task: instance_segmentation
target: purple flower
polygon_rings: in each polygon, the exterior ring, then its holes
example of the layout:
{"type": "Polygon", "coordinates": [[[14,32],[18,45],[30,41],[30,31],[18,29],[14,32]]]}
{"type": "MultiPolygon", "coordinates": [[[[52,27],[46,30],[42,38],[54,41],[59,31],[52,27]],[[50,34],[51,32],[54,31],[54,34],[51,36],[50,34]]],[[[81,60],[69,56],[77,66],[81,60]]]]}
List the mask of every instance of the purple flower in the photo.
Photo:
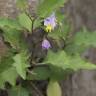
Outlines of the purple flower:
{"type": "Polygon", "coordinates": [[[45,25],[47,30],[45,31],[49,31],[53,30],[56,26],[57,25],[56,20],[55,13],[52,14],[52,15],[44,20],[44,27],[45,25]]]}
{"type": "Polygon", "coordinates": [[[47,49],[47,50],[51,47],[50,42],[46,39],[45,38],[42,42],[42,47],[43,49],[47,49]]]}

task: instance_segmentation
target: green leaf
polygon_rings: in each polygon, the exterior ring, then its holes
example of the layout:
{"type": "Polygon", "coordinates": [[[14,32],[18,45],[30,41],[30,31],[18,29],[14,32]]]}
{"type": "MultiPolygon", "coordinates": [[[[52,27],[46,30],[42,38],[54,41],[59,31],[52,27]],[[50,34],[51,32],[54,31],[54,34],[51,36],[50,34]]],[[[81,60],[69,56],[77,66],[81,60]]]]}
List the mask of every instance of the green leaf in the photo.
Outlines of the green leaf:
{"type": "Polygon", "coordinates": [[[4,88],[4,86],[5,82],[9,82],[10,84],[14,86],[16,83],[16,79],[18,75],[16,71],[12,66],[13,62],[14,64],[14,59],[13,61],[12,56],[14,55],[10,54],[11,55],[7,54],[5,54],[9,56],[3,57],[2,58],[0,61],[0,88],[4,88]],[[11,77],[11,78],[10,79],[10,77],[11,77]]]}
{"type": "Polygon", "coordinates": [[[80,45],[76,45],[72,43],[71,43],[65,47],[65,50],[67,54],[72,55],[76,55],[78,52],[78,54],[82,54],[88,47],[89,46],[80,45]]]}
{"type": "Polygon", "coordinates": [[[29,94],[28,90],[20,86],[15,86],[17,87],[12,87],[12,89],[7,92],[9,92],[9,96],[29,96],[29,94]]]}
{"type": "Polygon", "coordinates": [[[96,32],[90,32],[85,29],[85,31],[84,29],[81,33],[81,31],[76,34],[73,40],[73,43],[77,46],[81,46],[79,45],[84,46],[91,46],[89,45],[96,47],[96,32]]]}
{"type": "Polygon", "coordinates": [[[5,70],[1,73],[0,74],[0,88],[4,88],[5,84],[5,82],[9,82],[11,85],[15,86],[17,77],[18,77],[18,75],[16,71],[13,67],[9,67],[9,68],[5,70]],[[10,77],[11,77],[11,78],[10,79],[10,77]]]}
{"type": "Polygon", "coordinates": [[[62,36],[63,32],[62,33],[60,29],[59,31],[60,28],[57,29],[49,33],[48,32],[48,36],[54,38],[54,39],[58,39],[62,37],[63,39],[63,34],[62,36]]]}
{"type": "Polygon", "coordinates": [[[21,26],[25,28],[30,32],[32,31],[32,22],[28,15],[24,14],[26,13],[22,13],[20,14],[19,14],[18,18],[19,22],[21,25],[21,26]]]}
{"type": "Polygon", "coordinates": [[[28,61],[28,57],[26,53],[27,52],[22,52],[18,54],[15,54],[17,55],[13,57],[14,61],[16,62],[13,64],[16,69],[17,73],[24,79],[26,79],[26,73],[27,69],[29,66],[28,61]]]}
{"type": "Polygon", "coordinates": [[[12,28],[16,29],[21,30],[22,28],[17,20],[15,19],[4,18],[0,17],[0,28],[4,29],[3,28],[5,27],[12,28]]]}
{"type": "Polygon", "coordinates": [[[51,80],[48,85],[47,92],[47,96],[62,96],[62,94],[60,86],[58,82],[56,81],[51,80]]]}
{"type": "Polygon", "coordinates": [[[25,11],[28,7],[28,1],[26,0],[16,0],[16,4],[19,9],[25,11]]]}
{"type": "Polygon", "coordinates": [[[51,74],[49,69],[45,67],[36,67],[38,68],[34,68],[31,72],[32,73],[28,75],[27,79],[30,80],[45,80],[49,78],[51,74]]]}
{"type": "Polygon", "coordinates": [[[2,57],[0,61],[0,73],[1,73],[5,70],[6,70],[10,67],[11,67],[13,62],[14,62],[12,58],[9,56],[5,56],[7,57],[2,57]]]}
{"type": "Polygon", "coordinates": [[[8,28],[4,28],[3,34],[4,38],[4,41],[8,42],[8,44],[9,42],[11,46],[16,49],[21,50],[27,50],[28,46],[26,43],[26,42],[23,36],[22,37],[23,33],[21,31],[14,29],[8,28]]]}
{"type": "Polygon", "coordinates": [[[82,69],[96,69],[96,65],[92,64],[89,63],[81,59],[80,56],[76,55],[75,56],[71,56],[67,55],[64,51],[59,51],[61,52],[54,53],[50,51],[49,52],[47,56],[47,58],[46,58],[44,63],[46,63],[50,65],[51,66],[55,66],[59,68],[61,68],[61,70],[64,69],[62,70],[70,69],[74,71],[76,71],[82,69]]]}
{"type": "Polygon", "coordinates": [[[96,36],[96,32],[89,32],[88,30],[85,29],[81,30],[82,31],[76,33],[74,37],[69,39],[70,40],[65,41],[68,43],[66,47],[65,46],[65,51],[69,54],[76,54],[77,53],[82,54],[87,48],[91,46],[96,47],[96,42],[95,38],[96,36]]]}
{"type": "Polygon", "coordinates": [[[47,16],[56,10],[56,9],[64,4],[66,0],[41,0],[43,1],[39,4],[37,13],[38,13],[40,17],[46,17],[47,16]]]}
{"type": "Polygon", "coordinates": [[[3,79],[4,80],[8,82],[14,86],[15,86],[17,77],[18,77],[18,75],[15,69],[16,68],[11,67],[10,68],[4,71],[1,76],[3,79]],[[11,78],[10,79],[10,77],[11,77],[11,78]]]}
{"type": "Polygon", "coordinates": [[[42,18],[40,21],[40,18],[36,18],[34,22],[33,30],[34,29],[35,29],[41,26],[41,22],[43,22],[42,18]]]}
{"type": "Polygon", "coordinates": [[[59,19],[57,19],[58,21],[58,27],[54,30],[52,32],[48,33],[48,37],[49,36],[55,39],[60,39],[61,38],[66,39],[67,36],[71,29],[70,26],[70,25],[65,19],[67,18],[65,18],[61,20],[64,20],[64,22],[60,22],[59,19]],[[62,24],[60,26],[59,22],[60,23],[62,24]]]}
{"type": "Polygon", "coordinates": [[[4,38],[5,41],[10,43],[13,48],[19,48],[20,46],[21,32],[15,29],[12,29],[8,28],[10,29],[7,28],[5,29],[4,30],[4,34],[3,32],[4,38]]]}
{"type": "Polygon", "coordinates": [[[28,17],[29,16],[24,13],[21,13],[18,17],[19,22],[21,25],[21,26],[25,28],[30,32],[32,31],[32,23],[31,19],[28,17]]]}

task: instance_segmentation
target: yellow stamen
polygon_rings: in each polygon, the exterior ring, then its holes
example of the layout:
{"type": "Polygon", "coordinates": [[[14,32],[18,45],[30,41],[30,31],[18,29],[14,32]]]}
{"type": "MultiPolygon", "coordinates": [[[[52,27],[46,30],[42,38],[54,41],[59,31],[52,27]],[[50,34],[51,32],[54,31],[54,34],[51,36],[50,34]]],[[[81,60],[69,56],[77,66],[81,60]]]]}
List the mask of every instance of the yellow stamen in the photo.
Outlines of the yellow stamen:
{"type": "Polygon", "coordinates": [[[47,32],[51,32],[52,30],[52,26],[51,25],[47,25],[45,29],[47,32]]]}

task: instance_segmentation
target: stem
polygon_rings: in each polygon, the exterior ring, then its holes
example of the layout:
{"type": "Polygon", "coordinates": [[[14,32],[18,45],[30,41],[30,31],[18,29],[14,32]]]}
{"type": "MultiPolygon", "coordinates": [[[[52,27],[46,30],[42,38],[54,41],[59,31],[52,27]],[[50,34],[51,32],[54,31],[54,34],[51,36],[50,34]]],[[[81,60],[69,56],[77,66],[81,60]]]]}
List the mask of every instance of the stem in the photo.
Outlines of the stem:
{"type": "Polygon", "coordinates": [[[38,64],[33,65],[33,67],[50,67],[46,64],[42,64],[36,63],[38,64]]]}
{"type": "Polygon", "coordinates": [[[36,85],[31,82],[31,85],[36,92],[37,93],[39,93],[36,95],[40,96],[44,96],[42,92],[36,87],[36,85]]]}
{"type": "Polygon", "coordinates": [[[34,72],[27,69],[27,72],[32,75],[36,75],[36,73],[32,73],[34,72]]]}
{"type": "Polygon", "coordinates": [[[34,30],[34,27],[35,17],[32,21],[32,34],[34,30]]]}

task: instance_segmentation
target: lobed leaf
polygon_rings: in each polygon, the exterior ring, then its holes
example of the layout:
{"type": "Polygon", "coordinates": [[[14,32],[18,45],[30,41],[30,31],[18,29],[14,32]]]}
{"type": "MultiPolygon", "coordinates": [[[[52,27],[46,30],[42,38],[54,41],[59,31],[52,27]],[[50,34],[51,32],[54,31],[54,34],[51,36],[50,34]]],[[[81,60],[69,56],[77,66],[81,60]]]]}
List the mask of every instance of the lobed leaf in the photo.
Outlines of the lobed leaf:
{"type": "Polygon", "coordinates": [[[2,79],[0,80],[4,80],[1,82],[4,82],[0,84],[2,85],[6,82],[8,82],[13,86],[15,86],[17,77],[18,77],[18,75],[15,69],[16,68],[11,67],[9,68],[3,72],[2,71],[2,75],[1,73],[0,76],[2,79]]]}
{"type": "Polygon", "coordinates": [[[63,5],[64,4],[66,0],[41,0],[43,1],[39,4],[37,12],[38,13],[40,17],[45,17],[52,13],[54,11],[59,7],[63,5]]]}
{"type": "Polygon", "coordinates": [[[28,61],[28,55],[27,57],[26,52],[22,52],[18,54],[15,54],[17,55],[13,57],[14,61],[15,61],[14,64],[13,64],[16,69],[17,73],[24,79],[26,79],[26,75],[27,69],[29,66],[27,59],[28,61]]]}
{"type": "Polygon", "coordinates": [[[20,46],[20,42],[21,38],[20,35],[21,37],[21,32],[17,30],[8,28],[4,29],[4,34],[3,32],[4,40],[9,43],[10,43],[10,45],[14,48],[19,48],[20,46]]]}
{"type": "Polygon", "coordinates": [[[26,13],[21,13],[20,15],[19,13],[18,20],[19,22],[22,27],[25,28],[30,32],[32,31],[32,22],[28,15],[24,14],[26,13]]]}
{"type": "Polygon", "coordinates": [[[4,18],[0,17],[0,28],[2,28],[3,30],[4,27],[11,28],[13,29],[14,27],[14,29],[21,30],[22,28],[17,20],[15,19],[4,18]]]}
{"type": "Polygon", "coordinates": [[[84,29],[82,30],[81,31],[76,33],[73,38],[70,38],[70,39],[66,41],[68,43],[65,49],[65,51],[69,54],[74,54],[79,53],[80,54],[85,51],[88,47],[93,46],[91,47],[96,47],[96,38],[95,40],[96,36],[96,32],[89,32],[88,30],[84,29]]]}
{"type": "Polygon", "coordinates": [[[14,60],[12,58],[13,55],[12,54],[5,57],[1,57],[3,58],[0,60],[0,88],[4,88],[5,82],[7,82],[14,86],[16,84],[16,80],[18,76],[18,75],[14,67],[12,67],[12,65],[14,62],[14,60]],[[11,77],[11,78],[10,79],[10,77],[11,77]]]}
{"type": "Polygon", "coordinates": [[[89,45],[96,47],[96,32],[90,32],[86,30],[83,30],[81,33],[81,31],[76,34],[73,40],[73,43],[78,46],[81,46],[79,45],[84,46],[91,46],[89,45]]]}
{"type": "Polygon", "coordinates": [[[64,51],[59,51],[61,52],[54,53],[50,51],[47,56],[47,58],[46,58],[44,63],[46,63],[50,65],[50,66],[53,65],[51,66],[56,66],[57,67],[62,69],[60,70],[64,69],[62,70],[70,69],[74,71],[76,71],[82,69],[96,69],[96,65],[92,64],[89,63],[81,59],[80,56],[76,55],[75,56],[71,56],[67,55],[64,51]]]}

